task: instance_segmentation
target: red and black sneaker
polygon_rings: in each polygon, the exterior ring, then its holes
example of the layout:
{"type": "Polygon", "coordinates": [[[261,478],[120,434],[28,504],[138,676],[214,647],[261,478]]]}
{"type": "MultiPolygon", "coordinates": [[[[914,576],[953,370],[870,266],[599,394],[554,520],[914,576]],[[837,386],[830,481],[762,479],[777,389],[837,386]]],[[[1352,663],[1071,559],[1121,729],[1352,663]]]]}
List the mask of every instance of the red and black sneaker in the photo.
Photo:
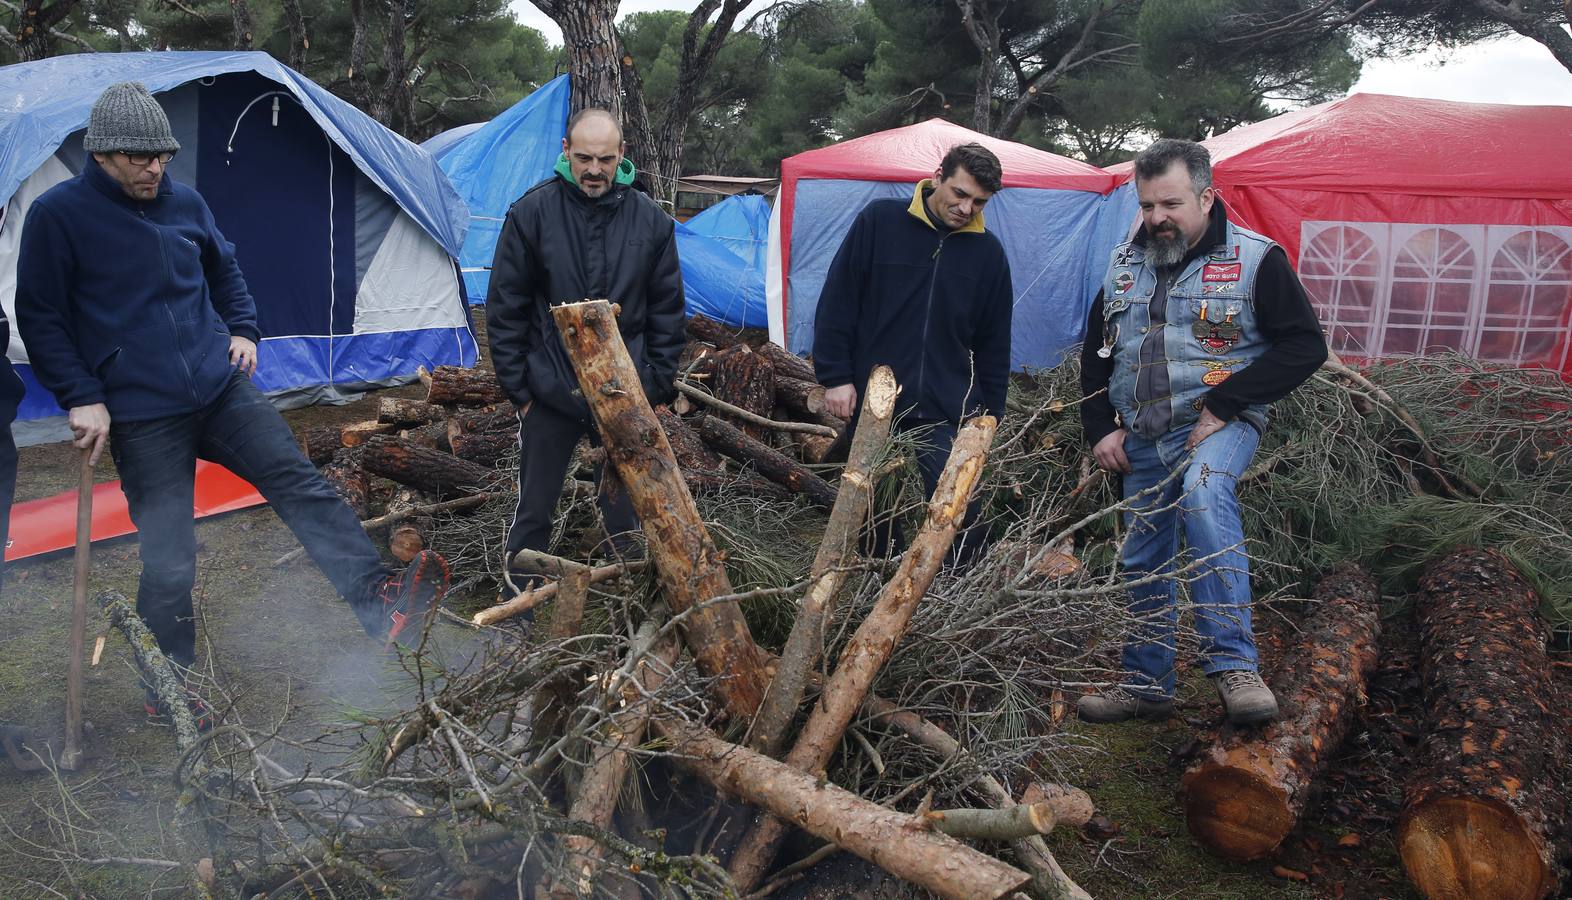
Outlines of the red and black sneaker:
{"type": "Polygon", "coordinates": [[[382,585],[380,591],[383,613],[387,617],[386,646],[389,650],[395,641],[408,647],[418,642],[426,621],[434,613],[448,589],[450,581],[450,568],[445,559],[435,551],[423,550],[414,556],[401,574],[390,578],[382,585]]]}
{"type": "MultiPolygon", "coordinates": [[[[199,733],[207,733],[215,726],[216,718],[211,709],[196,692],[187,685],[186,689],[186,704],[199,733]]],[[[144,686],[144,711],[150,719],[169,720],[167,708],[150,686],[144,686]]]]}

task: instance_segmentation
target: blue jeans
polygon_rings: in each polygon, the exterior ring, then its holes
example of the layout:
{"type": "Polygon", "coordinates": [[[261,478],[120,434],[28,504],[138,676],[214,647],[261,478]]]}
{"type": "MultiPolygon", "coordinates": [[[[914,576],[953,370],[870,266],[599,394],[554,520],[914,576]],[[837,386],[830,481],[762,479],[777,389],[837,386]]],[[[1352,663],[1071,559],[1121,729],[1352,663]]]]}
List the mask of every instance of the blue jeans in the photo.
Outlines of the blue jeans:
{"type": "Polygon", "coordinates": [[[285,421],[245,376],[237,371],[217,399],[196,412],[145,421],[111,423],[110,447],[132,518],[138,530],[142,563],[136,608],[171,661],[189,668],[195,660],[195,635],[192,596],[196,572],[194,501],[195,464],[199,458],[222,464],[255,486],[352,608],[369,635],[378,635],[387,629],[374,593],[389,573],[356,517],[304,455],[285,421]]]}
{"type": "Polygon", "coordinates": [[[1173,429],[1154,442],[1128,433],[1123,446],[1132,471],[1123,477],[1126,500],[1151,489],[1152,493],[1135,501],[1135,511],[1123,514],[1127,532],[1122,559],[1134,624],[1121,658],[1131,689],[1146,695],[1174,696],[1176,688],[1175,657],[1176,581],[1166,577],[1143,584],[1132,584],[1152,575],[1172,575],[1180,558],[1181,531],[1193,568],[1178,576],[1189,582],[1206,674],[1232,670],[1258,670],[1258,657],[1252,630],[1249,566],[1235,490],[1238,479],[1251,464],[1260,436],[1250,424],[1235,420],[1202,442],[1191,457],[1184,448],[1192,427],[1173,429]]]}

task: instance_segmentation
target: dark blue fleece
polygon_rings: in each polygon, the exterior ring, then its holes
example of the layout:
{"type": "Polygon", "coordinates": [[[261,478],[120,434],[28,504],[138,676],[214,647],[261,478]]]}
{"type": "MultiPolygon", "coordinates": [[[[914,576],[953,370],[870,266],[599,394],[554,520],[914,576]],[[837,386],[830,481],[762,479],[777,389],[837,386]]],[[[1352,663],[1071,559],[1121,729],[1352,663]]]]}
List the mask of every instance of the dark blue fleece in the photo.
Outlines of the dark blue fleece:
{"type": "Polygon", "coordinates": [[[897,410],[913,419],[956,421],[979,409],[1002,416],[1010,361],[1013,299],[1008,262],[999,239],[989,232],[941,231],[913,213],[917,201],[875,200],[859,213],[829,268],[816,311],[814,362],[819,381],[828,388],[854,383],[860,398],[874,365],[889,364],[901,389],[897,410]]]}
{"type": "Polygon", "coordinates": [[[6,354],[10,336],[10,325],[3,312],[0,310],[0,428],[6,428],[14,419],[25,389],[19,377],[15,372],[6,354]]]}
{"type": "Polygon", "coordinates": [[[233,254],[200,194],[164,175],[156,198],[145,203],[132,198],[89,156],[81,174],[48,190],[30,206],[21,234],[16,297],[17,322],[35,375],[64,409],[105,402],[114,421],[138,421],[191,412],[212,402],[224,388],[232,372],[228,356],[230,335],[259,340],[255,307],[233,254]]]}

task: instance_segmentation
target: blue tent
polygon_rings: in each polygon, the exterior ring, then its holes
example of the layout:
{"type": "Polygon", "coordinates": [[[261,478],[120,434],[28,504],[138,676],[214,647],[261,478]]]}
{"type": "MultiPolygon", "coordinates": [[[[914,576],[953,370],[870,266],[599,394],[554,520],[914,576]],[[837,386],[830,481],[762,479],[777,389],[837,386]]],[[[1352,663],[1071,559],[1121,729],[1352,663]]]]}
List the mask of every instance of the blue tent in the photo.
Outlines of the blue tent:
{"type": "Polygon", "coordinates": [[[689,314],[700,313],[729,325],[762,328],[769,327],[765,299],[765,277],[770,209],[763,195],[732,196],[677,226],[676,233],[689,314]]]}
{"type": "MultiPolygon", "coordinates": [[[[235,252],[256,301],[262,333],[256,382],[262,390],[295,404],[340,398],[343,390],[411,380],[420,366],[473,364],[477,356],[454,262],[467,228],[465,206],[429,155],[263,52],[160,52],[64,56],[0,68],[0,197],[7,200],[0,228],[0,295],[9,316],[14,313],[16,255],[27,209],[40,193],[79,172],[85,160],[80,138],[93,103],[105,87],[117,81],[141,81],[160,98],[183,149],[167,168],[170,176],[200,190],[235,252]]],[[[15,330],[9,353],[29,387],[19,418],[32,421],[61,413],[33,379],[15,330]]]]}
{"type": "Polygon", "coordinates": [[[453,127],[435,135],[420,144],[422,148],[440,163],[441,159],[446,155],[461,141],[481,128],[485,126],[486,122],[477,122],[453,127]]]}
{"type": "Polygon", "coordinates": [[[742,259],[749,262],[759,274],[761,283],[767,259],[769,223],[771,210],[768,200],[762,195],[754,193],[731,196],[691,218],[685,223],[692,231],[715,238],[742,259]]]}

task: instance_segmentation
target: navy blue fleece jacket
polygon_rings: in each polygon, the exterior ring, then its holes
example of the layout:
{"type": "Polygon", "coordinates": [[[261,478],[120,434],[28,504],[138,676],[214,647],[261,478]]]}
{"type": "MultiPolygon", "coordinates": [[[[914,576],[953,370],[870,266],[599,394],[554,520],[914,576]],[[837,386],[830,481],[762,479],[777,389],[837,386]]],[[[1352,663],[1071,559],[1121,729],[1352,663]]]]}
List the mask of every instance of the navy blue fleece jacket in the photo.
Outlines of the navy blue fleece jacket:
{"type": "Polygon", "coordinates": [[[901,389],[898,410],[907,418],[956,422],[979,409],[997,415],[1003,414],[1010,360],[1013,295],[1008,261],[999,238],[984,230],[980,212],[969,224],[953,230],[936,228],[926,213],[922,183],[910,201],[880,200],[868,204],[858,215],[830,265],[816,311],[813,357],[819,381],[828,388],[853,383],[861,396],[874,365],[889,364],[901,389]]]}
{"type": "Polygon", "coordinates": [[[129,197],[117,182],[89,156],[81,174],[43,193],[30,208],[21,233],[16,296],[17,325],[27,347],[34,374],[64,409],[105,402],[114,421],[139,421],[195,411],[216,398],[233,372],[228,357],[230,335],[260,340],[255,307],[232,251],[198,192],[165,176],[154,199],[144,202],[129,197]]]}

